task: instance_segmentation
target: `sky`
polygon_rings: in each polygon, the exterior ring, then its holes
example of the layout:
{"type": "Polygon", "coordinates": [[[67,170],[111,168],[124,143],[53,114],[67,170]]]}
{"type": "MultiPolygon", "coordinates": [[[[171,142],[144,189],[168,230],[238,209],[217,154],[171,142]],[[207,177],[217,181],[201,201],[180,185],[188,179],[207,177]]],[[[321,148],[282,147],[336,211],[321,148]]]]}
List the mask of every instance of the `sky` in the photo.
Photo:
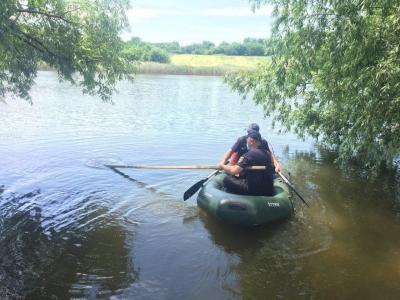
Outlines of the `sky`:
{"type": "Polygon", "coordinates": [[[128,40],[132,37],[140,37],[142,41],[156,43],[177,41],[182,46],[205,41],[211,41],[217,45],[224,41],[231,43],[236,42],[242,43],[246,37],[259,38],[266,38],[270,36],[270,27],[272,7],[264,5],[254,13],[251,10],[251,4],[246,0],[143,0],[131,0],[132,9],[127,12],[128,19],[130,24],[131,32],[124,32],[121,36],[124,41],[128,40]]]}

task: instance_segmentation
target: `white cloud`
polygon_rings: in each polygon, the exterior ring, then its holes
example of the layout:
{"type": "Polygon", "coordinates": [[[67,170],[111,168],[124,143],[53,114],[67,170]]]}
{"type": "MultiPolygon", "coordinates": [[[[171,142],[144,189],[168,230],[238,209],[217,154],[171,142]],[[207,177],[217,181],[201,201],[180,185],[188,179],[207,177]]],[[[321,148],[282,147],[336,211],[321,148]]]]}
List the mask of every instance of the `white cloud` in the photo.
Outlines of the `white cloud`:
{"type": "Polygon", "coordinates": [[[149,9],[143,8],[135,7],[131,9],[126,14],[130,23],[137,23],[144,22],[150,19],[155,18],[162,15],[172,15],[177,14],[177,12],[173,10],[165,10],[149,9]]]}
{"type": "Polygon", "coordinates": [[[263,6],[256,10],[254,14],[250,8],[231,8],[217,9],[213,9],[202,11],[203,16],[204,15],[225,16],[240,16],[238,17],[245,16],[270,16],[273,10],[273,6],[263,6]]]}

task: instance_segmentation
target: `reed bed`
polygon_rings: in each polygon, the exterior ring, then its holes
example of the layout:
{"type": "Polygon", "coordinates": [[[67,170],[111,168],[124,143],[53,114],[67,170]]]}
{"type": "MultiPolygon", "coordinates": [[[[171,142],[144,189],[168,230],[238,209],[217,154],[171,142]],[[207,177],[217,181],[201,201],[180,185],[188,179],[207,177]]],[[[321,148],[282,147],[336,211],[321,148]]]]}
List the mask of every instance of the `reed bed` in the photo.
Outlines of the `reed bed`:
{"type": "Polygon", "coordinates": [[[225,75],[229,71],[237,71],[243,69],[249,69],[231,66],[217,66],[209,67],[204,66],[196,67],[184,65],[163,64],[159,63],[151,62],[142,62],[139,67],[139,74],[157,74],[180,75],[190,75],[213,76],[221,76],[225,75]]]}
{"type": "MultiPolygon", "coordinates": [[[[168,64],[164,64],[152,62],[142,62],[139,67],[139,74],[172,75],[188,75],[211,76],[221,76],[225,75],[229,71],[238,71],[244,68],[223,66],[215,67],[197,67],[176,65],[168,64]]],[[[38,65],[38,70],[47,71],[56,71],[56,69],[48,66],[44,64],[38,65]]]]}
{"type": "MultiPolygon", "coordinates": [[[[182,55],[175,55],[171,57],[171,64],[165,64],[154,62],[141,62],[138,68],[138,74],[183,75],[217,76],[222,76],[231,71],[252,70],[256,68],[258,64],[265,62],[269,59],[265,57],[245,57],[237,56],[211,55],[193,55],[186,54],[182,55]]],[[[38,66],[38,70],[55,71],[55,69],[50,67],[43,63],[38,66]]]]}

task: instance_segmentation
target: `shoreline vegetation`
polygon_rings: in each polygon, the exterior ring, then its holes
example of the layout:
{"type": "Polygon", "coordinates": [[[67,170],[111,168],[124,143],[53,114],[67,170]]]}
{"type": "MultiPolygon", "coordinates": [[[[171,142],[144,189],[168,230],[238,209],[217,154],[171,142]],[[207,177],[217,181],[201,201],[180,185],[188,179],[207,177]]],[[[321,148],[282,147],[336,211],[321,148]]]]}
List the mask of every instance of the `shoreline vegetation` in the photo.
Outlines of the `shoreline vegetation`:
{"type": "MultiPolygon", "coordinates": [[[[139,68],[139,74],[170,75],[186,75],[209,76],[222,76],[231,71],[251,70],[256,68],[259,63],[264,63],[269,59],[264,56],[236,56],[214,55],[205,55],[183,54],[171,56],[171,63],[169,64],[150,62],[141,62],[139,68]]],[[[38,70],[50,71],[54,71],[56,70],[45,65],[41,65],[38,70]]]]}

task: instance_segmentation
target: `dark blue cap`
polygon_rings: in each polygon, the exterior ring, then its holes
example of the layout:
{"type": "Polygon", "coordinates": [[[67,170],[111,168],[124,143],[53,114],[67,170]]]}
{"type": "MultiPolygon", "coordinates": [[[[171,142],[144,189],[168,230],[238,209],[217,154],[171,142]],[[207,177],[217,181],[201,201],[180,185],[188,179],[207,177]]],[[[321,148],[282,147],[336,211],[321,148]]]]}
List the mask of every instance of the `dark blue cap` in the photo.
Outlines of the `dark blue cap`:
{"type": "Polygon", "coordinates": [[[248,127],[249,128],[246,128],[247,131],[252,130],[259,132],[259,125],[255,123],[251,123],[248,127]]]}
{"type": "Polygon", "coordinates": [[[261,134],[257,131],[252,129],[248,129],[248,133],[247,137],[249,137],[255,140],[261,141],[261,134]]]}

